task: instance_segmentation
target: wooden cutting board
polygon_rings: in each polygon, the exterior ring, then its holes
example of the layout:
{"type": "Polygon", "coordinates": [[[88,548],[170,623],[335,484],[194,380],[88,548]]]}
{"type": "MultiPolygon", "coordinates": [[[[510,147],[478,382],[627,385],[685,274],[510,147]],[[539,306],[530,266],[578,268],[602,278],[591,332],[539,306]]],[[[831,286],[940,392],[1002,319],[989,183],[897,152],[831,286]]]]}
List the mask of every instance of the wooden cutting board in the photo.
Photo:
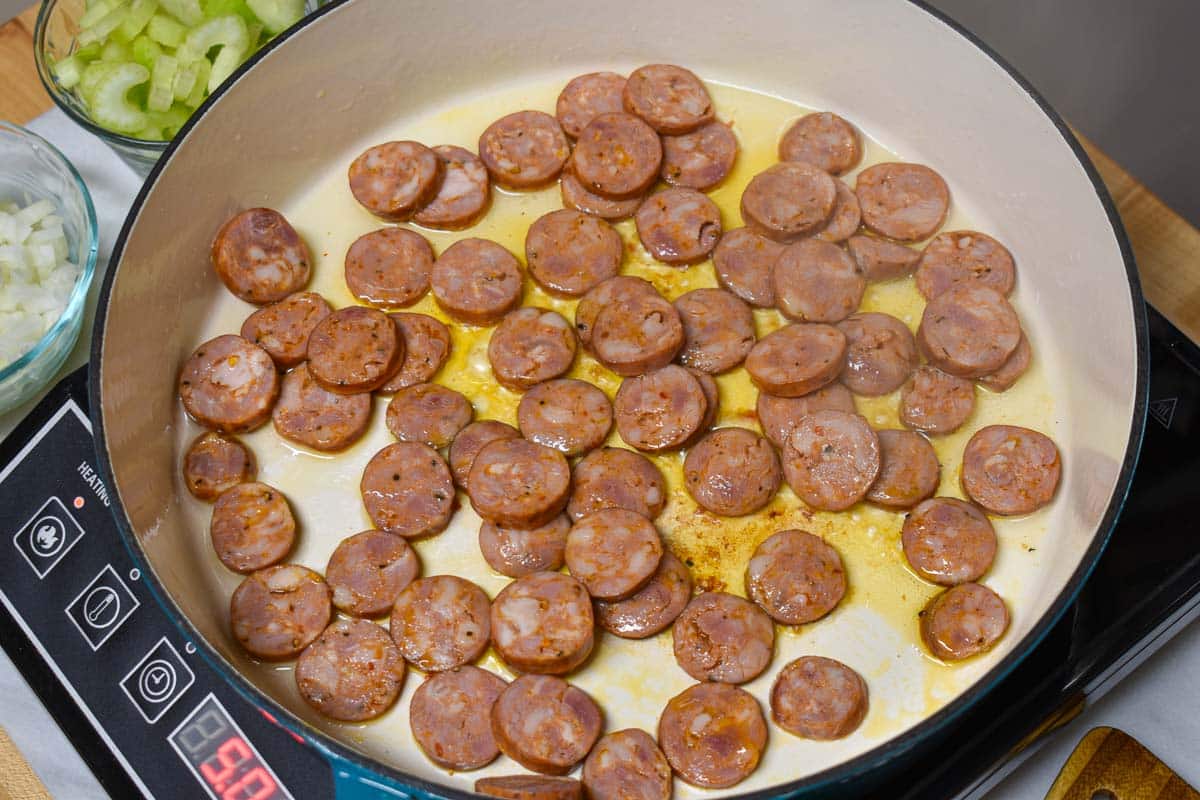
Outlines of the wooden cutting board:
{"type": "Polygon", "coordinates": [[[50,796],[46,789],[24,759],[4,729],[0,727],[0,800],[50,800],[50,796]]]}
{"type": "Polygon", "coordinates": [[[1087,733],[1076,748],[1046,796],[1046,800],[1200,800],[1200,793],[1186,783],[1151,752],[1128,734],[1114,728],[1098,727],[1087,733]]]}

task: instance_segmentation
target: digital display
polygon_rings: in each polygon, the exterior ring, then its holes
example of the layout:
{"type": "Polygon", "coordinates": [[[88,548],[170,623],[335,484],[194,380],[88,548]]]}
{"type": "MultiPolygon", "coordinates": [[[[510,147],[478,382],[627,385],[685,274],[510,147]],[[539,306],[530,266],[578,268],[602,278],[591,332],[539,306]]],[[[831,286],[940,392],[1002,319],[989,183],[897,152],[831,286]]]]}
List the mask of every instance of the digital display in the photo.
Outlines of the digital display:
{"type": "Polygon", "coordinates": [[[213,694],[209,694],[167,739],[213,798],[221,800],[292,800],[292,796],[281,783],[213,694]]]}

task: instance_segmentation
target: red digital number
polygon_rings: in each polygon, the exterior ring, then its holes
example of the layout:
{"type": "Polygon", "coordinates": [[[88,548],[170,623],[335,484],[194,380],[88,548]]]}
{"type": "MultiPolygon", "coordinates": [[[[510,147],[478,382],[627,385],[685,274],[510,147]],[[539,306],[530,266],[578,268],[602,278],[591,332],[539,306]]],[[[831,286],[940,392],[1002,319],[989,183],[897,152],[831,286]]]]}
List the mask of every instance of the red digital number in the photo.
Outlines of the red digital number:
{"type": "Polygon", "coordinates": [[[221,767],[219,772],[210,764],[211,759],[200,764],[200,769],[203,776],[212,786],[217,787],[226,782],[242,763],[252,758],[254,754],[246,743],[239,736],[233,736],[225,741],[216,751],[216,757],[221,767]]]}
{"type": "Polygon", "coordinates": [[[257,766],[221,795],[223,800],[265,800],[275,792],[277,786],[267,771],[261,766],[257,766]]]}

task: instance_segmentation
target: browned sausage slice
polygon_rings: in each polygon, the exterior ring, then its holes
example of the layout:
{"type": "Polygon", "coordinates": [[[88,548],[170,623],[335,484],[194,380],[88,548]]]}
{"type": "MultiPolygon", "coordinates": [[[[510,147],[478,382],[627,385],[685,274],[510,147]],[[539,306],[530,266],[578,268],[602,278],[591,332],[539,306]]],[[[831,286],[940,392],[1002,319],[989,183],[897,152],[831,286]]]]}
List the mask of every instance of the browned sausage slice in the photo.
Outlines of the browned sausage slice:
{"type": "Polygon", "coordinates": [[[493,180],[500,185],[510,189],[519,190],[537,188],[548,184],[557,178],[570,154],[570,147],[562,128],[554,117],[541,111],[525,110],[507,115],[492,123],[481,135],[478,147],[479,154],[493,180]]]}
{"type": "Polygon", "coordinates": [[[829,409],[843,411],[847,413],[857,413],[853,398],[849,390],[843,384],[834,382],[808,394],[797,397],[780,397],[759,391],[756,403],[756,415],[766,437],[781,450],[791,432],[803,416],[820,410],[829,409]]]}
{"type": "Polygon", "coordinates": [[[230,604],[231,628],[240,645],[251,655],[266,660],[275,661],[293,658],[318,637],[329,623],[332,613],[329,588],[320,575],[300,565],[288,564],[270,567],[247,576],[233,593],[230,604]]]}
{"type": "Polygon", "coordinates": [[[668,184],[706,191],[718,185],[728,174],[732,168],[738,154],[738,142],[729,125],[715,120],[690,133],[678,136],[664,136],[662,141],[663,149],[662,177],[668,184]]]}
{"type": "Polygon", "coordinates": [[[405,344],[394,322],[383,311],[359,306],[350,306],[334,312],[320,322],[310,335],[307,350],[308,370],[313,379],[330,391],[346,394],[368,392],[380,387],[398,370],[405,356],[405,344]]]}
{"type": "Polygon", "coordinates": [[[426,314],[406,312],[388,314],[395,322],[405,343],[405,355],[400,369],[378,391],[385,393],[394,393],[406,387],[431,380],[448,358],[451,346],[451,336],[446,324],[426,314]]]}
{"type": "Polygon", "coordinates": [[[266,350],[280,369],[288,369],[302,362],[306,357],[308,337],[319,322],[332,312],[331,306],[319,295],[311,292],[301,292],[290,295],[278,302],[262,308],[252,314],[244,321],[240,331],[242,337],[266,350]]]}
{"type": "Polygon", "coordinates": [[[732,293],[717,288],[701,288],[685,293],[675,300],[674,305],[682,323],[685,343],[679,358],[684,365],[708,373],[720,373],[730,370],[742,363],[756,341],[754,316],[749,306],[732,293]]]}
{"type": "Polygon", "coordinates": [[[466,149],[451,145],[443,145],[432,148],[443,165],[444,178],[435,196],[412,216],[413,221],[425,227],[443,230],[459,230],[469,227],[479,220],[486,212],[491,200],[490,182],[487,170],[481,159],[466,149]]]}
{"type": "Polygon", "coordinates": [[[623,200],[644,194],[657,179],[662,161],[662,147],[659,137],[652,128],[636,116],[624,113],[606,113],[595,116],[580,134],[569,164],[569,170],[575,176],[586,191],[613,200],[623,200]]]}
{"type": "Polygon", "coordinates": [[[992,425],[981,429],[972,436],[964,449],[961,476],[963,488],[971,499],[993,514],[1008,516],[1032,513],[1049,503],[1055,494],[1061,475],[1061,460],[1059,450],[1053,441],[1044,434],[1024,427],[1005,425],[992,425]]]}
{"type": "Polygon", "coordinates": [[[573,577],[557,572],[536,572],[516,579],[507,585],[497,596],[492,606],[491,619],[494,646],[503,660],[514,669],[529,673],[546,674],[565,674],[585,661],[594,645],[594,621],[591,600],[585,587],[573,577]]]}
{"type": "Polygon", "coordinates": [[[434,297],[438,304],[448,315],[463,323],[480,326],[492,325],[520,304],[522,288],[522,276],[518,260],[509,251],[492,241],[478,238],[469,238],[457,241],[445,250],[435,262],[431,278],[434,297]]]}
{"type": "Polygon", "coordinates": [[[570,492],[570,469],[565,457],[557,450],[523,439],[499,439],[484,446],[476,456],[469,472],[466,486],[472,506],[481,517],[502,526],[527,529],[539,527],[547,523],[564,510],[570,492]]]}
{"type": "Polygon", "coordinates": [[[487,351],[493,374],[501,385],[515,391],[528,389],[539,383],[559,377],[570,369],[576,355],[577,343],[573,327],[557,312],[537,307],[523,307],[507,314],[491,335],[487,351]]]}
{"type": "Polygon", "coordinates": [[[522,435],[527,439],[563,452],[567,456],[582,455],[600,446],[607,437],[613,423],[612,405],[605,393],[592,384],[577,379],[558,379],[536,385],[525,394],[518,407],[518,422],[522,435]]]}
{"type": "Polygon", "coordinates": [[[570,169],[565,169],[560,180],[560,191],[564,207],[597,217],[610,222],[615,222],[629,218],[634,214],[643,201],[642,194],[625,199],[612,199],[589,191],[570,169]]]}
{"type": "Polygon", "coordinates": [[[296,523],[287,500],[280,491],[263,483],[239,483],[221,494],[214,505],[210,526],[212,544],[218,557],[226,567],[236,572],[249,573],[275,564],[283,560],[291,550],[295,539],[296,523]]]}
{"type": "Polygon", "coordinates": [[[769,616],[755,604],[731,594],[709,591],[694,597],[675,621],[672,628],[674,655],[679,666],[696,680],[738,684],[752,680],[765,670],[772,658],[774,642],[774,626],[769,616]]]}
{"type": "Polygon", "coordinates": [[[582,785],[577,779],[534,775],[513,775],[483,778],[476,781],[474,789],[476,793],[506,800],[580,800],[583,796],[582,785]]]}
{"type": "Polygon", "coordinates": [[[921,254],[916,273],[916,287],[927,299],[931,299],[955,285],[965,282],[986,286],[1003,295],[1011,294],[1015,281],[1015,265],[1011,253],[999,242],[986,234],[974,231],[954,231],[940,234],[930,241],[921,254]]]}
{"type": "Polygon", "coordinates": [[[582,776],[587,796],[593,800],[670,800],[672,792],[672,774],[671,767],[651,736],[641,729],[624,729],[604,736],[598,741],[585,761],[582,776]]]}
{"type": "Polygon", "coordinates": [[[1004,392],[1014,384],[1028,369],[1032,360],[1032,351],[1027,337],[1023,333],[1017,347],[1001,367],[994,372],[976,379],[978,383],[993,392],[1004,392]]]}
{"type": "Polygon", "coordinates": [[[506,681],[492,673],[474,666],[466,665],[450,671],[439,672],[428,677],[415,691],[409,706],[410,726],[415,740],[427,757],[443,768],[455,771],[468,771],[481,768],[499,757],[499,749],[491,730],[491,707],[507,685],[506,681]]]}
{"type": "Polygon", "coordinates": [[[366,432],[372,409],[371,393],[341,394],[328,391],[313,379],[306,364],[302,363],[284,376],[280,396],[271,415],[275,429],[282,438],[319,451],[328,452],[346,449],[366,432]]]}
{"type": "Polygon", "coordinates": [[[920,615],[920,627],[922,638],[932,654],[943,661],[958,661],[986,651],[996,644],[1006,631],[1010,620],[1009,612],[1003,600],[988,587],[975,583],[966,583],[951,588],[933,598],[920,615]]]}
{"type": "Polygon", "coordinates": [[[916,573],[926,580],[945,586],[977,581],[992,565],[997,550],[997,539],[992,525],[984,513],[972,504],[950,497],[935,497],[921,503],[906,516],[902,529],[901,541],[906,559],[916,573]]]}
{"type": "Polygon", "coordinates": [[[550,293],[561,296],[580,296],[601,282],[617,275],[624,253],[624,244],[619,234],[604,220],[571,209],[562,209],[543,215],[530,226],[525,239],[526,260],[532,277],[550,293]]]}
{"type": "Polygon", "coordinates": [[[216,234],[211,247],[211,260],[220,279],[233,294],[248,302],[260,305],[279,301],[291,294],[302,290],[309,280],[312,260],[307,246],[283,215],[270,208],[252,208],[238,213],[223,224],[216,234]]]}
{"type": "Polygon", "coordinates": [[[390,619],[390,632],[404,659],[425,672],[437,672],[458,668],[479,658],[487,648],[490,636],[489,598],[480,587],[471,582],[453,575],[438,575],[413,581],[397,597],[390,619]]]}
{"type": "Polygon", "coordinates": [[[761,391],[783,397],[798,397],[815,391],[836,379],[844,365],[847,346],[845,335],[835,327],[819,323],[790,324],[775,331],[758,341],[747,356],[745,366],[751,378],[761,391]]]}
{"type": "Polygon", "coordinates": [[[331,555],[324,575],[332,591],[333,604],[341,611],[354,616],[367,617],[381,616],[390,612],[397,597],[416,577],[420,569],[419,557],[402,537],[375,530],[368,530],[342,540],[331,555]]]}
{"type": "Polygon", "coordinates": [[[901,242],[915,242],[928,238],[940,228],[946,217],[950,200],[948,187],[940,175],[928,167],[918,164],[890,162],[873,165],[858,174],[855,191],[861,207],[862,221],[870,231],[901,242]]]}
{"type": "Polygon", "coordinates": [[[573,138],[578,138],[589,123],[599,114],[619,112],[623,110],[622,95],[626,82],[626,77],[612,72],[595,72],[578,76],[569,81],[558,96],[556,103],[556,116],[566,134],[573,138]]]}
{"type": "Polygon", "coordinates": [[[692,580],[688,568],[669,549],[665,549],[656,572],[644,587],[628,598],[613,602],[596,601],[595,606],[596,620],[603,629],[620,637],[630,639],[643,639],[662,631],[672,624],[685,608],[692,597],[692,580]]]}
{"type": "Polygon", "coordinates": [[[688,369],[697,380],[705,397],[707,404],[706,412],[700,426],[685,445],[691,447],[709,430],[715,425],[719,413],[720,397],[718,384],[712,375],[689,367],[688,369]]]}
{"type": "Polygon", "coordinates": [[[915,270],[920,257],[920,252],[900,244],[864,235],[854,235],[847,240],[847,248],[869,282],[887,281],[906,276],[915,270]]]}
{"type": "Polygon", "coordinates": [[[976,378],[994,372],[1002,366],[1017,348],[1022,332],[1017,314],[1003,296],[987,287],[967,283],[957,285],[940,294],[926,305],[916,337],[929,362],[946,372],[964,378],[976,378]]]}
{"type": "Polygon", "coordinates": [[[398,442],[385,447],[373,456],[364,470],[360,489],[367,512],[376,528],[407,538],[412,538],[439,533],[447,526],[453,512],[455,493],[449,469],[438,453],[426,444],[414,442],[398,442]]]}
{"type": "Polygon", "coordinates": [[[598,511],[578,521],[571,529],[567,537],[565,561],[571,575],[583,583],[592,597],[602,600],[613,601],[629,597],[648,583],[656,571],[663,553],[662,542],[654,525],[644,516],[626,509],[611,508],[598,511]]]}
{"type": "Polygon", "coordinates": [[[851,391],[864,396],[878,396],[889,394],[901,387],[918,364],[918,354],[915,340],[909,328],[900,320],[888,314],[875,312],[853,314],[836,326],[845,334],[847,341],[846,365],[839,378],[851,391]]]}
{"type": "Polygon", "coordinates": [[[344,271],[347,288],[362,301],[381,307],[405,307],[413,304],[426,294],[430,287],[430,278],[434,262],[434,252],[428,240],[414,231],[397,227],[387,227],[365,234],[352,243],[346,254],[344,271]]]}
{"type": "Polygon", "coordinates": [[[857,265],[844,249],[835,244],[815,239],[808,239],[790,245],[784,250],[774,265],[772,278],[777,307],[786,316],[794,320],[804,322],[834,323],[842,320],[858,309],[866,288],[866,281],[857,265]]]}
{"type": "Polygon", "coordinates": [[[788,242],[821,229],[831,217],[837,198],[836,181],[827,173],[804,162],[784,162],[773,166],[755,176],[746,187],[741,197],[740,208],[745,224],[761,235],[780,242],[788,242]]]}
{"type": "Polygon", "coordinates": [[[239,336],[226,334],[201,344],[182,366],[178,383],[178,393],[188,414],[203,426],[227,433],[235,433],[253,430],[267,421],[280,390],[280,381],[273,362],[266,351],[239,336]]]}
{"type": "Polygon", "coordinates": [[[820,510],[841,511],[862,500],[878,476],[880,466],[879,439],[863,416],[825,409],[803,417],[793,430],[785,445],[782,461],[785,478],[793,490],[809,506],[820,510]]]}
{"type": "Polygon", "coordinates": [[[507,424],[492,420],[485,420],[471,423],[461,430],[452,442],[448,452],[449,464],[455,483],[462,488],[466,489],[468,477],[475,458],[483,447],[495,440],[520,438],[520,433],[507,424]]]}
{"type": "Polygon", "coordinates": [[[640,296],[660,296],[654,286],[643,278],[632,276],[617,276],[602,282],[585,294],[576,306],[575,315],[575,329],[580,342],[585,349],[591,350],[594,326],[602,310],[614,305],[623,305],[631,299],[640,296]]]}
{"type": "Polygon", "coordinates": [[[571,771],[587,754],[600,735],[603,725],[602,713],[590,696],[560,678],[544,675],[524,675],[513,681],[501,694],[492,707],[492,730],[501,751],[527,769],[551,775],[563,775],[571,771]]]}
{"type": "Polygon", "coordinates": [[[458,392],[435,383],[422,383],[399,390],[390,401],[386,413],[386,424],[389,431],[403,442],[422,442],[436,449],[448,446],[461,430],[470,423],[473,415],[473,408],[469,400],[458,392]]]}
{"type": "Polygon", "coordinates": [[[687,783],[704,788],[726,788],[742,781],[757,768],[767,741],[767,726],[758,702],[751,694],[737,687],[719,683],[700,683],[689,688],[669,701],[659,720],[658,741],[673,770],[687,783]]]}
{"type": "Polygon", "coordinates": [[[844,567],[838,552],[819,537],[800,530],[785,530],[773,534],[758,546],[748,564],[745,578],[748,595],[774,619],[784,624],[799,625],[816,621],[829,613],[840,603],[846,592],[847,584],[844,567]]]}
{"type": "Polygon", "coordinates": [[[689,450],[683,465],[685,485],[688,492],[700,506],[715,514],[726,516],[742,516],[762,509],[775,495],[782,481],[781,468],[775,450],[767,440],[744,428],[728,427],[711,431],[689,450]]]}
{"type": "MultiPolygon", "coordinates": [[[[644,293],[638,292],[601,309],[593,324],[591,340],[593,352],[598,360],[612,371],[623,376],[636,376],[664,367],[672,361],[684,345],[684,333],[679,314],[671,303],[656,293],[644,293]]],[[[580,323],[577,309],[576,329],[580,323]]]]}
{"type": "Polygon", "coordinates": [[[709,402],[696,376],[685,368],[675,365],[669,365],[644,375],[630,378],[623,381],[615,396],[614,409],[617,430],[624,441],[639,450],[654,452],[682,447],[699,431],[706,418],[709,402]]]}
{"type": "Polygon", "coordinates": [[[843,738],[859,727],[868,710],[868,690],[865,682],[855,670],[836,660],[818,656],[804,656],[789,663],[781,670],[772,687],[770,699],[772,719],[783,729],[799,737],[818,740],[831,740],[843,738]]]}
{"type": "Polygon", "coordinates": [[[373,215],[389,221],[404,221],[411,217],[415,211],[430,202],[436,195],[444,179],[445,167],[435,152],[424,145],[413,141],[393,141],[369,148],[353,161],[348,172],[350,190],[358,202],[373,215]]]}
{"type": "Polygon", "coordinates": [[[815,112],[804,116],[791,125],[780,140],[778,151],[781,161],[805,162],[834,175],[840,175],[854,168],[862,158],[861,138],[855,128],[843,118],[830,112],[815,112]]]}
{"type": "Polygon", "coordinates": [[[925,437],[912,431],[887,429],[878,431],[881,465],[878,477],[865,497],[872,502],[888,508],[904,509],[910,508],[934,494],[940,481],[940,465],[933,447],[925,437]]]}
{"type": "Polygon", "coordinates": [[[184,482],[191,494],[201,500],[213,500],[226,490],[240,483],[254,481],[257,470],[256,461],[251,451],[239,439],[210,431],[202,434],[193,441],[184,456],[183,465],[184,482]]]}
{"type": "Polygon", "coordinates": [[[899,414],[900,420],[907,427],[933,434],[948,434],[961,427],[973,413],[975,405],[975,391],[972,382],[948,374],[932,366],[924,365],[917,368],[901,391],[899,414]]]}
{"type": "Polygon", "coordinates": [[[701,192],[690,188],[674,187],[653,194],[644,201],[634,216],[640,241],[648,252],[657,260],[677,266],[683,266],[703,260],[709,256],[721,236],[721,212],[714,202],[701,192]]]}
{"type": "Polygon", "coordinates": [[[837,194],[833,210],[827,224],[813,237],[826,242],[840,243],[845,241],[858,231],[861,223],[861,210],[857,197],[851,189],[841,180],[835,180],[837,194]]]}
{"type": "Polygon", "coordinates": [[[559,515],[545,525],[529,530],[500,527],[486,520],[482,522],[479,532],[479,544],[482,555],[491,568],[504,575],[515,578],[541,571],[558,570],[563,564],[567,538],[571,525],[570,520],[564,515],[559,515]]]}
{"type": "Polygon", "coordinates": [[[660,134],[677,135],[688,133],[711,121],[714,117],[713,103],[706,87],[694,73],[682,67],[666,64],[650,64],[637,69],[630,75],[623,92],[623,103],[626,110],[642,118],[660,134]]]}
{"type": "Polygon", "coordinates": [[[755,307],[771,307],[775,305],[775,295],[771,277],[771,269],[784,248],[783,244],[761,236],[746,227],[725,231],[713,252],[712,258],[717,278],[721,286],[755,307]]]}
{"type": "Polygon", "coordinates": [[[568,515],[576,521],[604,508],[622,508],[636,512],[652,520],[662,511],[666,503],[667,489],[664,477],[658,467],[641,454],[623,448],[607,447],[591,452],[576,464],[573,471],[572,492],[567,509],[568,515]]]}
{"type": "Polygon", "coordinates": [[[406,674],[405,662],[385,629],[375,623],[359,619],[335,620],[300,656],[295,667],[295,678],[300,695],[311,706],[327,717],[345,722],[361,722],[378,717],[390,708],[399,696],[406,674]]]}

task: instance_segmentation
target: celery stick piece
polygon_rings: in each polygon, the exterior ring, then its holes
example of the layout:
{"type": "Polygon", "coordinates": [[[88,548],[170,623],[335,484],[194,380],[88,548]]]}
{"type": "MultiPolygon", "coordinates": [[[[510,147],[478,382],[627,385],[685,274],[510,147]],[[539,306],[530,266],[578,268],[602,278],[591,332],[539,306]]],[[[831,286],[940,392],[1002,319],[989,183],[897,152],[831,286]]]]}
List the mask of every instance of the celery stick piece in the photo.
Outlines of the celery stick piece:
{"type": "Polygon", "coordinates": [[[193,109],[198,107],[204,100],[207,96],[208,92],[207,87],[209,78],[211,74],[211,63],[206,59],[202,59],[196,62],[199,70],[197,75],[196,82],[191,93],[183,100],[183,104],[193,109]]]}
{"type": "Polygon", "coordinates": [[[131,44],[131,57],[133,61],[140,64],[148,69],[152,69],[156,58],[163,53],[162,47],[157,42],[145,35],[139,35],[131,44]]]}
{"type": "Polygon", "coordinates": [[[81,29],[86,29],[93,26],[111,12],[118,4],[118,0],[94,0],[94,2],[89,2],[85,11],[79,18],[78,23],[81,29]]]}
{"type": "Polygon", "coordinates": [[[79,83],[84,67],[83,63],[77,56],[71,55],[54,63],[52,71],[56,81],[63,89],[69,90],[79,83]]]}
{"type": "Polygon", "coordinates": [[[262,22],[269,33],[276,34],[300,20],[304,12],[304,0],[246,0],[247,4],[254,13],[262,22]]]}
{"type": "Polygon", "coordinates": [[[188,27],[196,26],[204,21],[204,16],[199,0],[159,0],[162,7],[167,13],[188,27]]]}
{"type": "Polygon", "coordinates": [[[128,14],[128,8],[119,6],[114,9],[90,27],[82,29],[77,38],[77,42],[82,45],[94,42],[104,42],[113,32],[119,26],[123,23],[128,14]]]}
{"type": "Polygon", "coordinates": [[[129,8],[129,12],[120,29],[121,33],[129,40],[134,40],[146,27],[158,8],[157,0],[134,0],[129,8]]]}
{"type": "Polygon", "coordinates": [[[200,0],[206,18],[212,18],[229,14],[239,14],[248,25],[258,21],[244,0],[200,0]]]}
{"type": "Polygon", "coordinates": [[[105,44],[102,50],[100,58],[105,61],[116,62],[130,61],[132,57],[130,46],[114,39],[109,39],[105,44]]]}
{"type": "Polygon", "coordinates": [[[163,54],[157,57],[151,72],[151,79],[147,104],[147,108],[151,111],[165,111],[170,107],[174,98],[173,87],[175,77],[178,71],[178,62],[175,57],[163,54]]]}
{"type": "Polygon", "coordinates": [[[191,110],[177,102],[164,112],[155,112],[150,115],[151,123],[162,130],[163,138],[168,139],[172,138],[186,122],[191,114],[191,110]]]}
{"type": "Polygon", "coordinates": [[[184,26],[169,16],[157,12],[151,19],[147,26],[147,35],[161,45],[169,47],[178,47],[183,43],[188,31],[184,26]]]}
{"type": "Polygon", "coordinates": [[[93,87],[89,110],[94,121],[102,127],[118,132],[133,133],[147,126],[147,114],[136,106],[129,96],[130,90],[139,85],[146,83],[150,78],[150,72],[143,66],[133,63],[107,64],[108,70],[93,87]]]}
{"type": "Polygon", "coordinates": [[[190,58],[204,55],[215,47],[221,47],[213,61],[207,87],[210,93],[232,74],[245,58],[249,51],[249,36],[246,24],[238,15],[227,15],[209,20],[202,25],[190,31],[179,56],[190,58]]]}
{"type": "Polygon", "coordinates": [[[175,75],[172,85],[172,95],[175,100],[184,101],[193,90],[200,72],[199,61],[181,63],[175,75]]]}

